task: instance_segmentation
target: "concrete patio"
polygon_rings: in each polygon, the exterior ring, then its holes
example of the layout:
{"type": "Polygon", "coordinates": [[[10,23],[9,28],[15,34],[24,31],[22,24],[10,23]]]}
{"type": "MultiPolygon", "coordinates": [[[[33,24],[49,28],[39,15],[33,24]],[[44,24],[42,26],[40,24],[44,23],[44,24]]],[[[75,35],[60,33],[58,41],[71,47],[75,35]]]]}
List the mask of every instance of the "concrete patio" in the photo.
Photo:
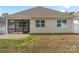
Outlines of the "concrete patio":
{"type": "Polygon", "coordinates": [[[7,34],[3,35],[0,35],[0,39],[18,39],[22,38],[27,37],[30,35],[28,34],[7,34]]]}

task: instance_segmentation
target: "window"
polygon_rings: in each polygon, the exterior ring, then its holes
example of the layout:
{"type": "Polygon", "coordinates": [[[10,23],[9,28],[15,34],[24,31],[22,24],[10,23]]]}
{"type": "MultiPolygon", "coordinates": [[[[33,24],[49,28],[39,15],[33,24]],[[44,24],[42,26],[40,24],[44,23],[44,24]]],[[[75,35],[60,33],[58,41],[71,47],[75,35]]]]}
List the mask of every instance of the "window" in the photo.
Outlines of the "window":
{"type": "Polygon", "coordinates": [[[23,27],[26,27],[26,22],[23,22],[23,27]]]}
{"type": "Polygon", "coordinates": [[[36,20],[36,27],[40,27],[40,20],[36,20]]]}
{"type": "Polygon", "coordinates": [[[65,28],[66,26],[66,22],[67,24],[66,20],[57,20],[57,27],[65,28]]]}
{"type": "Polygon", "coordinates": [[[36,20],[36,27],[45,27],[45,20],[36,20]]]}
{"type": "Polygon", "coordinates": [[[19,27],[22,27],[22,22],[19,22],[19,27]]]}
{"type": "Polygon", "coordinates": [[[66,24],[66,20],[62,20],[62,23],[65,24],[66,24]]]}
{"type": "Polygon", "coordinates": [[[41,27],[45,27],[45,20],[41,20],[41,27]]]}
{"type": "Polygon", "coordinates": [[[19,27],[26,27],[27,23],[28,22],[19,22],[19,27]]]}
{"type": "Polygon", "coordinates": [[[57,27],[61,27],[61,20],[57,20],[57,27]]]}

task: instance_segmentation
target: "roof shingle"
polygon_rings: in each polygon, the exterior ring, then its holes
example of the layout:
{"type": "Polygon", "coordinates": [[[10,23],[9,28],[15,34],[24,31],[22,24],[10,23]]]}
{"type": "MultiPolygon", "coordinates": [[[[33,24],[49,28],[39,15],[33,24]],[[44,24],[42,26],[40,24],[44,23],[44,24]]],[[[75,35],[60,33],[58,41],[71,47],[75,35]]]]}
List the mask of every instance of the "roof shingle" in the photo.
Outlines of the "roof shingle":
{"type": "Polygon", "coordinates": [[[64,16],[69,17],[73,17],[73,15],[62,12],[54,10],[49,9],[44,7],[43,7],[40,6],[36,7],[26,10],[15,13],[9,16],[21,16],[34,17],[57,17],[55,16],[60,17],[64,16]]]}

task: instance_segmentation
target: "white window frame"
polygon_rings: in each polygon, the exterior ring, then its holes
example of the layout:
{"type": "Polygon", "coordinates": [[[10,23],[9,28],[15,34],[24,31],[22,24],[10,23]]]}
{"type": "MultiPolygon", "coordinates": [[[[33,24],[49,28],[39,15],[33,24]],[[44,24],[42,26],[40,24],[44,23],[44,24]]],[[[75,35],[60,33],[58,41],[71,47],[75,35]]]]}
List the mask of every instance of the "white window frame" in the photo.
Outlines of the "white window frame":
{"type": "Polygon", "coordinates": [[[57,19],[57,28],[66,28],[67,26],[67,20],[65,18],[64,20],[58,20],[57,19]],[[60,25],[60,27],[58,27],[58,24],[61,24],[60,25]],[[61,22],[59,23],[58,22],[59,21],[61,22]],[[64,23],[63,21],[64,21],[66,22],[64,23]]]}
{"type": "Polygon", "coordinates": [[[45,21],[46,20],[36,20],[35,22],[36,28],[45,27],[45,21]],[[41,22],[44,21],[44,23],[41,22]],[[38,23],[36,22],[39,21],[38,23]],[[43,24],[44,26],[42,26],[43,24]]]}
{"type": "Polygon", "coordinates": [[[35,23],[36,28],[39,28],[40,26],[40,22],[41,24],[40,20],[36,20],[35,23]],[[37,23],[37,21],[38,21],[38,22],[37,23]]]}

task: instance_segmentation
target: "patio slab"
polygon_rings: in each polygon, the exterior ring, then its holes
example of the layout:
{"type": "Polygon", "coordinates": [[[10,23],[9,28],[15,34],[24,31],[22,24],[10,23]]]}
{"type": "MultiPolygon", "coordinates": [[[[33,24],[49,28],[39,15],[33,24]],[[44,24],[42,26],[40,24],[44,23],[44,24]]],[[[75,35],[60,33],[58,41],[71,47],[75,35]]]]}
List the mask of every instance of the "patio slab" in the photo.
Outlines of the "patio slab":
{"type": "Polygon", "coordinates": [[[7,34],[3,35],[0,35],[0,39],[18,39],[22,38],[27,37],[30,35],[28,34],[7,34]]]}

